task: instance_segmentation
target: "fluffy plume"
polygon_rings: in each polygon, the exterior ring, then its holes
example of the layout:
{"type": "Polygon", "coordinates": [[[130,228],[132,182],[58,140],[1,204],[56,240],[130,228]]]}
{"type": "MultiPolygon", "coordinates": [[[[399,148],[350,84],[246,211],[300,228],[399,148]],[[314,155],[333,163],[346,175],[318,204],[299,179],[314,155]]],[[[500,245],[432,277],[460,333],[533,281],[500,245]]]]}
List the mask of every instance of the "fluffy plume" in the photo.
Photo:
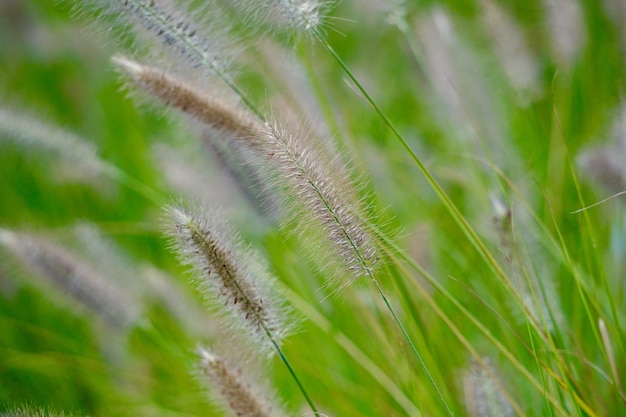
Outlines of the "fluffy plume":
{"type": "Polygon", "coordinates": [[[616,193],[623,191],[626,187],[626,171],[624,168],[623,160],[624,151],[617,146],[613,144],[607,146],[588,148],[584,149],[577,157],[576,162],[585,179],[591,180],[595,184],[599,185],[609,192],[616,193]]]}
{"type": "MultiPolygon", "coordinates": [[[[214,157],[223,170],[235,183],[253,208],[257,210],[263,217],[267,217],[267,211],[259,202],[264,201],[268,207],[276,207],[277,203],[271,195],[260,190],[254,184],[260,183],[258,168],[248,163],[251,157],[243,145],[245,141],[238,141],[232,139],[247,139],[259,130],[258,125],[249,113],[236,110],[220,101],[211,97],[196,86],[156,67],[141,64],[126,57],[116,56],[113,61],[141,91],[159,100],[165,104],[206,125],[209,129],[203,128],[201,133],[203,145],[214,157]]],[[[184,178],[185,188],[189,189],[190,178],[184,178]]],[[[171,151],[166,152],[168,162],[172,162],[171,151]]],[[[201,179],[203,189],[206,179],[201,179]]]]}
{"type": "Polygon", "coordinates": [[[24,264],[44,278],[61,291],[66,293],[75,300],[94,312],[106,322],[115,327],[124,327],[136,321],[138,314],[138,303],[128,293],[117,287],[104,277],[97,274],[92,267],[82,262],[72,254],[46,241],[6,230],[0,228],[0,243],[21,260],[24,264]]]}
{"type": "Polygon", "coordinates": [[[329,162],[327,156],[322,154],[310,143],[305,141],[301,136],[292,134],[277,124],[266,123],[261,136],[254,136],[252,145],[263,154],[289,184],[295,204],[309,211],[313,219],[323,227],[329,241],[333,244],[351,275],[354,279],[364,276],[371,276],[373,269],[378,257],[374,242],[362,219],[363,215],[358,208],[355,193],[341,169],[331,170],[340,164],[329,162]]]}
{"type": "Polygon", "coordinates": [[[106,163],[99,158],[95,147],[84,139],[54,126],[43,123],[36,118],[27,116],[22,113],[0,108],[0,139],[11,139],[22,145],[40,149],[56,156],[72,162],[80,170],[82,175],[94,176],[101,174],[106,163]]]}
{"type": "Polygon", "coordinates": [[[576,159],[577,165],[583,177],[584,178],[602,187],[607,191],[613,193],[617,193],[626,189],[626,169],[623,163],[624,158],[626,155],[626,104],[622,103],[616,112],[610,124],[610,130],[608,133],[608,140],[604,145],[585,148],[580,152],[576,159]]]}
{"type": "Polygon", "coordinates": [[[280,410],[255,389],[252,383],[247,380],[239,369],[233,366],[224,359],[205,349],[200,349],[199,353],[201,358],[200,368],[202,372],[213,386],[216,396],[225,406],[234,415],[242,417],[257,417],[282,416],[285,414],[280,410]]]}
{"type": "Polygon", "coordinates": [[[141,64],[125,57],[118,56],[113,58],[113,62],[130,77],[133,82],[145,92],[158,99],[167,105],[180,110],[186,114],[202,122],[218,131],[223,131],[238,137],[245,137],[254,134],[254,129],[251,119],[242,112],[238,113],[214,99],[208,96],[195,86],[158,68],[141,64]]]}
{"type": "Polygon", "coordinates": [[[587,37],[583,13],[580,3],[576,0],[543,0],[546,17],[546,29],[549,33],[551,46],[557,62],[564,69],[570,68],[580,53],[583,47],[587,37]]]}
{"type": "Polygon", "coordinates": [[[513,88],[521,92],[539,93],[539,72],[540,68],[536,58],[527,44],[521,29],[512,17],[502,7],[492,0],[482,0],[481,3],[483,11],[482,15],[486,28],[492,39],[494,50],[513,88]]]}
{"type": "MultiPolygon", "coordinates": [[[[220,8],[214,2],[210,5],[214,18],[210,20],[203,20],[201,24],[196,23],[192,17],[190,12],[180,5],[169,0],[83,0],[82,3],[95,6],[102,15],[113,15],[118,21],[120,16],[126,17],[136,33],[143,36],[144,40],[156,46],[156,52],[161,52],[173,59],[167,60],[183,67],[196,69],[205,74],[215,75],[224,80],[229,80],[232,58],[236,49],[230,42],[229,28],[224,24],[225,20],[216,11],[220,8]]],[[[141,43],[141,51],[145,50],[145,44],[141,43]]]]}
{"type": "Polygon", "coordinates": [[[237,234],[225,224],[215,212],[204,215],[197,210],[189,210],[179,206],[169,206],[167,212],[170,220],[169,233],[173,236],[172,243],[179,256],[181,262],[192,267],[195,273],[195,278],[205,295],[216,303],[225,305],[219,311],[225,311],[232,320],[232,326],[246,329],[258,346],[263,346],[270,350],[274,348],[273,343],[279,343],[288,330],[283,319],[287,314],[280,301],[278,291],[270,285],[273,279],[267,271],[265,266],[254,252],[244,249],[237,234]]]}
{"type": "Polygon", "coordinates": [[[326,14],[331,6],[330,2],[318,0],[265,0],[261,1],[249,0],[236,0],[240,8],[246,14],[248,19],[255,23],[260,22],[279,29],[286,29],[296,34],[305,35],[321,26],[324,22],[326,14]]]}

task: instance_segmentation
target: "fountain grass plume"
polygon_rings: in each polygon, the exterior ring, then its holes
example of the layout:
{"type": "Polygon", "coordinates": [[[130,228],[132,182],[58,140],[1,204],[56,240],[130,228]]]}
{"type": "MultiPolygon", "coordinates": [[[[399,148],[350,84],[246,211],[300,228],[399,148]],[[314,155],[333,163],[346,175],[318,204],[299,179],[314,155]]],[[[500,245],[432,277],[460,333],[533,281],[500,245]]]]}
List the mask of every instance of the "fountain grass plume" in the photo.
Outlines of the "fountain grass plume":
{"type": "Polygon", "coordinates": [[[24,113],[0,107],[0,141],[12,139],[19,144],[29,148],[38,148],[48,153],[67,160],[80,167],[82,172],[94,175],[100,175],[105,169],[105,163],[98,155],[97,148],[85,139],[51,124],[44,123],[38,118],[25,115],[24,113]]]}
{"type": "MultiPolygon", "coordinates": [[[[141,54],[147,50],[156,55],[158,61],[185,71],[194,70],[204,75],[212,75],[228,83],[231,77],[232,63],[238,53],[226,19],[215,12],[221,7],[215,2],[210,2],[203,7],[211,8],[211,13],[203,13],[199,10],[191,10],[172,0],[81,0],[81,6],[86,9],[95,8],[102,18],[110,17],[113,22],[125,21],[135,35],[139,35],[139,39],[135,36],[129,36],[135,45],[135,51],[141,54]],[[145,48],[146,43],[152,44],[155,48],[145,48]],[[201,14],[199,18],[194,17],[201,14]]],[[[120,32],[122,37],[128,30],[120,32]]]]}
{"type": "Polygon", "coordinates": [[[178,253],[181,263],[189,265],[195,271],[200,288],[205,290],[205,295],[216,303],[223,305],[218,311],[229,316],[231,324],[235,329],[245,329],[252,340],[256,353],[274,352],[278,355],[288,370],[313,412],[317,413],[316,408],[280,346],[281,340],[290,329],[286,324],[288,313],[281,300],[279,292],[275,285],[271,285],[273,279],[257,255],[250,250],[244,249],[237,234],[222,221],[217,211],[204,216],[197,210],[186,209],[179,205],[172,205],[167,208],[170,225],[168,229],[173,238],[172,245],[178,253]]]}
{"type": "Polygon", "coordinates": [[[246,137],[254,134],[255,129],[253,119],[244,112],[234,110],[220,100],[210,96],[197,86],[181,78],[154,66],[145,65],[123,56],[114,56],[113,62],[140,90],[159,100],[168,106],[179,110],[191,117],[198,120],[216,130],[237,137],[246,137]]]}
{"type": "Polygon", "coordinates": [[[77,302],[93,312],[106,323],[115,328],[125,328],[137,322],[140,307],[138,301],[133,298],[129,292],[113,284],[110,279],[96,272],[95,268],[84,262],[74,254],[57,246],[51,242],[29,236],[25,234],[4,229],[0,229],[0,243],[19,259],[24,265],[51,284],[61,292],[66,294],[77,302]]]}
{"type": "Polygon", "coordinates": [[[323,26],[328,18],[327,14],[332,7],[334,2],[317,0],[265,0],[261,1],[247,0],[236,0],[235,4],[245,15],[251,26],[261,24],[271,30],[280,31],[287,31],[292,37],[311,37],[312,31],[323,26]]]}
{"type": "Polygon", "coordinates": [[[515,412],[500,387],[501,382],[498,379],[496,371],[489,358],[485,358],[483,368],[475,361],[473,361],[463,375],[463,386],[467,411],[470,417],[512,417],[515,412]]]}
{"type": "Polygon", "coordinates": [[[44,123],[35,118],[18,113],[12,110],[0,108],[0,141],[10,139],[16,141],[20,145],[29,149],[40,149],[72,163],[73,167],[77,167],[82,179],[93,178],[102,175],[106,176],[132,189],[150,201],[161,204],[162,196],[156,191],[111,163],[100,157],[97,148],[90,142],[83,138],[52,124],[44,123]]]}
{"type": "MultiPolygon", "coordinates": [[[[353,280],[365,276],[371,276],[378,259],[378,252],[373,238],[368,229],[364,220],[365,216],[360,207],[356,192],[351,185],[346,172],[340,168],[332,171],[329,169],[338,165],[336,161],[316,148],[311,139],[289,131],[279,124],[267,122],[262,131],[262,135],[253,137],[253,146],[267,155],[268,162],[280,173],[280,179],[288,184],[290,196],[287,200],[298,208],[309,212],[311,219],[323,229],[327,239],[332,245],[353,280]]],[[[347,285],[350,281],[340,286],[347,285]]]]}
{"type": "Polygon", "coordinates": [[[289,315],[280,297],[279,291],[272,284],[273,278],[257,254],[250,249],[244,248],[238,235],[222,220],[220,215],[215,211],[204,214],[197,209],[188,209],[178,205],[171,205],[166,209],[169,224],[168,233],[171,237],[172,246],[178,254],[181,263],[190,266],[194,274],[194,279],[206,298],[219,307],[218,311],[226,316],[230,325],[236,329],[244,328],[253,341],[255,348],[263,347],[268,351],[277,348],[281,340],[290,330],[285,318],[289,315]]]}
{"type": "Polygon", "coordinates": [[[235,415],[242,417],[277,417],[286,415],[247,377],[239,367],[234,366],[227,360],[206,349],[199,349],[200,362],[199,366],[200,370],[212,387],[212,393],[223,405],[235,415]]]}

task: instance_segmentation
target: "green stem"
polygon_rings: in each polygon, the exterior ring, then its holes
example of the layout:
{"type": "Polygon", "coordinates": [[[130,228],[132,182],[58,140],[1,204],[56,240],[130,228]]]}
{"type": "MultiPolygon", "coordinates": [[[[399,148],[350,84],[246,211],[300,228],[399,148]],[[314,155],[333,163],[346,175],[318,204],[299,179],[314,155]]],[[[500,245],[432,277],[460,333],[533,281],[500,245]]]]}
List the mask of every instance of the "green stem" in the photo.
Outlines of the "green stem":
{"type": "Polygon", "coordinates": [[[317,410],[305,389],[296,374],[287,358],[284,354],[279,346],[275,341],[267,329],[265,329],[266,333],[280,358],[288,370],[304,397],[309,406],[315,415],[319,415],[320,414],[317,410]]]}
{"type": "Polygon", "coordinates": [[[377,281],[371,272],[368,270],[370,279],[374,284],[385,305],[392,315],[393,318],[417,359],[420,365],[436,392],[439,398],[445,406],[447,411],[450,416],[454,416],[454,414],[443,396],[427,366],[416,347],[409,335],[406,329],[400,320],[385,294],[377,281]]]}

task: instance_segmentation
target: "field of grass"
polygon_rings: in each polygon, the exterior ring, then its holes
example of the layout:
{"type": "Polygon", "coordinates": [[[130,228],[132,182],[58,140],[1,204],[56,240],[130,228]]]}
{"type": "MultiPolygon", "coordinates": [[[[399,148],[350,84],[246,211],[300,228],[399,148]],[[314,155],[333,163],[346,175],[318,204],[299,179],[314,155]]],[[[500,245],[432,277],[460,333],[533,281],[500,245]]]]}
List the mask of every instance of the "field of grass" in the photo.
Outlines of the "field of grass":
{"type": "Polygon", "coordinates": [[[626,191],[626,4],[621,0],[347,0],[329,3],[299,0],[61,0],[0,0],[0,416],[282,416],[569,416],[626,416],[626,224],[622,191],[626,191]]]}

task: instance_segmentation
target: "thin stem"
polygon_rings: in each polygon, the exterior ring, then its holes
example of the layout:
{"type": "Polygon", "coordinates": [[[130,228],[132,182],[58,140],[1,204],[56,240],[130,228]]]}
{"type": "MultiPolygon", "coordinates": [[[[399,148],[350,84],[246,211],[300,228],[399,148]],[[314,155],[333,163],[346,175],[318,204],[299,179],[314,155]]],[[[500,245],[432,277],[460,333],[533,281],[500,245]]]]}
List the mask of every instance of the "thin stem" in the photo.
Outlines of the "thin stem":
{"type": "Polygon", "coordinates": [[[347,354],[376,380],[380,384],[382,389],[386,390],[404,410],[408,416],[419,417],[423,415],[414,403],[410,400],[387,374],[364,352],[357,346],[355,342],[339,330],[321,313],[294,291],[283,283],[279,282],[281,286],[282,291],[286,293],[287,297],[296,308],[306,317],[310,320],[322,331],[328,336],[333,338],[336,344],[342,348],[347,354]]]}
{"type": "Polygon", "coordinates": [[[439,398],[445,406],[447,411],[450,416],[455,416],[442,394],[424,361],[409,335],[383,291],[378,282],[370,271],[368,271],[368,275],[374,284],[379,294],[383,300],[386,306],[400,330],[403,336],[407,341],[418,361],[422,369],[425,373],[436,392],[439,398]]]}
{"type": "Polygon", "coordinates": [[[311,409],[316,415],[320,414],[317,410],[300,381],[287,358],[284,354],[279,346],[275,341],[267,329],[265,330],[271,342],[280,358],[288,370],[304,397],[306,401],[311,409]]]}

